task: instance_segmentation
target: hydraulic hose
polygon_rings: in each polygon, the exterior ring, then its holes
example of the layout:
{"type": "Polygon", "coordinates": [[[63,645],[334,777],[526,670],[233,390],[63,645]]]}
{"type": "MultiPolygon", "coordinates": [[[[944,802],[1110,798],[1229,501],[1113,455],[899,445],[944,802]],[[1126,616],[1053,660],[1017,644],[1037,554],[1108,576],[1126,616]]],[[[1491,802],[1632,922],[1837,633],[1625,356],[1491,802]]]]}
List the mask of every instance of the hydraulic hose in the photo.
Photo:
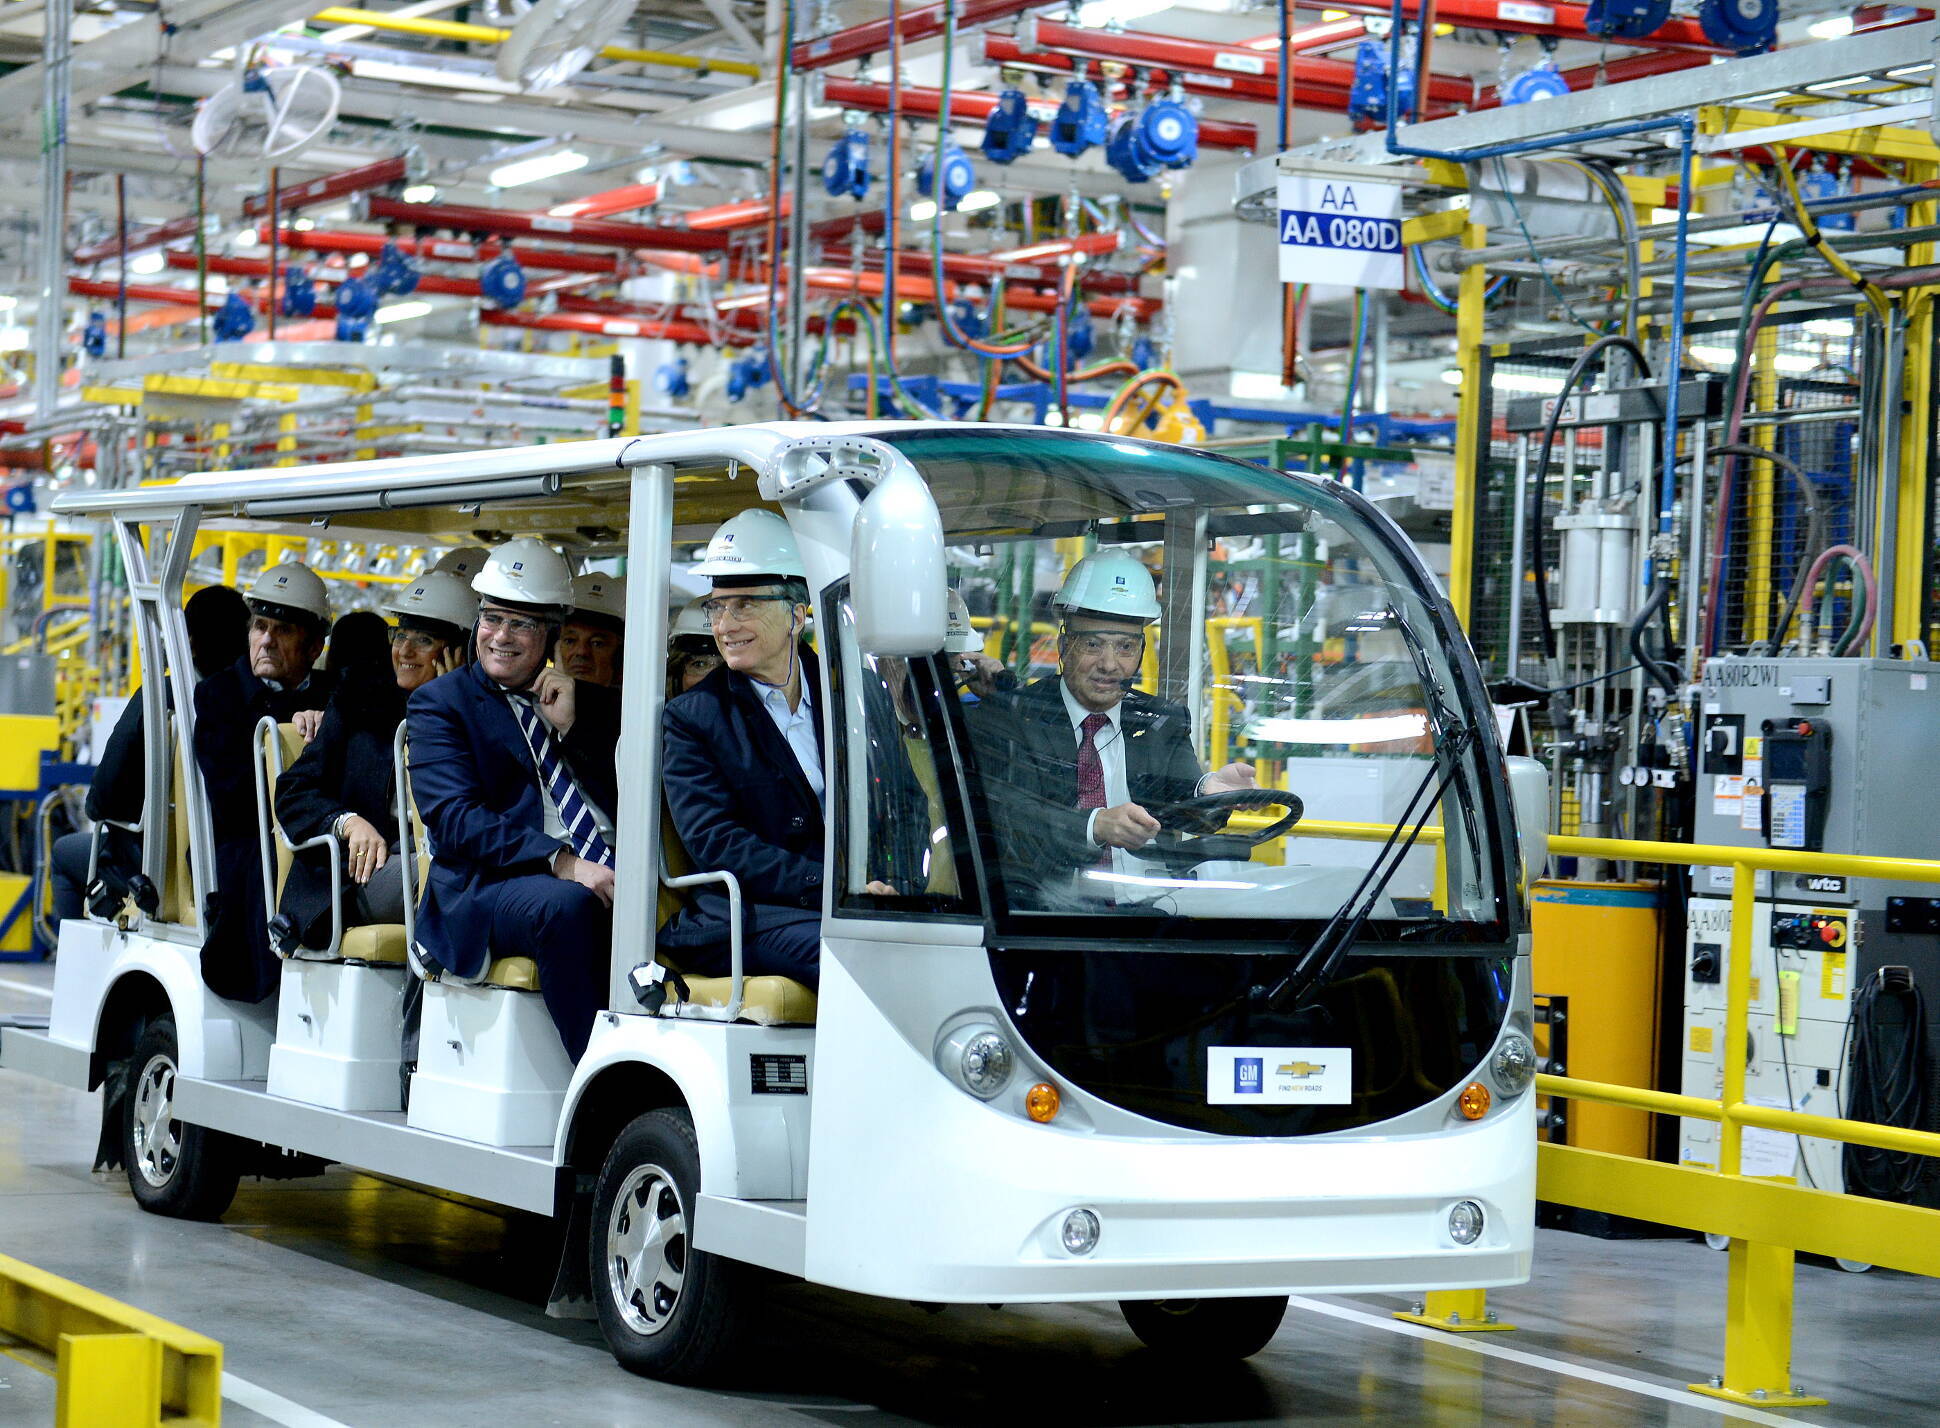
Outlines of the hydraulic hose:
{"type": "MultiPolygon", "coordinates": [[[[1711,457],[1739,457],[1766,461],[1784,471],[1797,486],[1806,524],[1806,534],[1802,549],[1807,552],[1817,549],[1826,538],[1825,516],[1819,504],[1816,488],[1807,473],[1798,463],[1782,455],[1743,442],[1729,442],[1712,449],[1711,457]]],[[[1807,559],[1801,554],[1787,599],[1773,634],[1766,642],[1763,653],[1773,656],[1777,653],[1803,597],[1807,594],[1807,559]]]]}
{"type": "Polygon", "coordinates": [[[1613,334],[1598,338],[1583,349],[1567,373],[1545,426],[1541,446],[1526,500],[1525,526],[1529,536],[1529,570],[1532,575],[1545,657],[1552,661],[1557,657],[1557,645],[1547,588],[1543,516],[1545,483],[1554,442],[1570,394],[1600,353],[1617,346],[1631,353],[1638,367],[1638,378],[1648,381],[1653,371],[1640,345],[1627,335],[1613,334]]]}
{"type": "MultiPolygon", "coordinates": [[[[1662,688],[1666,694],[1675,697],[1678,688],[1675,668],[1666,660],[1657,659],[1647,648],[1646,638],[1651,620],[1668,609],[1672,589],[1667,578],[1659,578],[1654,584],[1653,592],[1629,628],[1629,644],[1634,657],[1650,678],[1662,688]]],[[[1667,645],[1666,654],[1671,653],[1667,645]]]]}
{"type": "Polygon", "coordinates": [[[1862,552],[1846,543],[1829,547],[1820,553],[1802,575],[1804,594],[1801,618],[1810,621],[1821,578],[1836,560],[1843,558],[1854,568],[1862,585],[1865,609],[1859,626],[1841,637],[1840,644],[1848,648],[1858,647],[1870,633],[1878,603],[1876,577],[1869,562],[1862,552]]]}

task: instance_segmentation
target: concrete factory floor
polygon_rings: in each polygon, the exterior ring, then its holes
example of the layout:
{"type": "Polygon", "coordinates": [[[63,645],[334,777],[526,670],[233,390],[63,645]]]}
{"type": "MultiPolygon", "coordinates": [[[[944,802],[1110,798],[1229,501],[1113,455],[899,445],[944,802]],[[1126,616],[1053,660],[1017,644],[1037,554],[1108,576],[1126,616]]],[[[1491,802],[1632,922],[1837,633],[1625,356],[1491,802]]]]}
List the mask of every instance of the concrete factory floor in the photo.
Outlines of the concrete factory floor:
{"type": "MultiPolygon", "coordinates": [[[[541,1224],[347,1171],[291,1183],[248,1183],[221,1224],[190,1224],[141,1214],[120,1175],[90,1175],[99,1099],[0,1071],[0,1250],[222,1341],[228,1428],[408,1428],[714,1424],[1025,1423],[1132,1425],[1175,1423],[1701,1425],[1724,1422],[1892,1425],[1932,1422],[1939,1390],[1940,1283],[1884,1271],[1853,1275],[1814,1261],[1798,1267],[1795,1378],[1832,1404],[1799,1412],[1738,1408],[1689,1395],[1682,1386],[1718,1371],[1722,1352],[1725,1256],[1688,1240],[1609,1242],[1546,1230],[1539,1235],[1535,1280],[1490,1300],[1521,1332],[1453,1337],[1392,1321],[1399,1296],[1297,1298],[1274,1342],[1247,1365],[1217,1372],[1181,1372],[1144,1351],[1110,1305],[924,1310],[797,1285],[776,1288],[765,1336],[738,1387],[701,1392],[634,1379],[613,1363],[592,1323],[547,1320],[540,1306],[553,1269],[541,1224]]],[[[0,1356],[0,1425],[50,1422],[53,1380],[0,1356]]],[[[52,968],[0,964],[0,1012],[45,1012],[52,968]]]]}

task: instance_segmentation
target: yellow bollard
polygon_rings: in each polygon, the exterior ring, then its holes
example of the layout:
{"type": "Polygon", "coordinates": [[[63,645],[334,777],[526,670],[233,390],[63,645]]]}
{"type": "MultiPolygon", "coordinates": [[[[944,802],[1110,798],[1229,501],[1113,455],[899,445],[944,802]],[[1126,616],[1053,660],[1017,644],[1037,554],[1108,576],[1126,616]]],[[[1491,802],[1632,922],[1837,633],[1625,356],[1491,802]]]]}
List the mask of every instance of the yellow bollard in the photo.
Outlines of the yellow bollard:
{"type": "Polygon", "coordinates": [[[1792,1382],[1790,1359],[1794,1285],[1794,1253],[1791,1249],[1733,1239],[1729,1246],[1726,1337],[1724,1374],[1706,1384],[1688,1385],[1696,1393],[1741,1404],[1784,1407],[1820,1406],[1828,1402],[1824,1398],[1800,1394],[1792,1382]]]}
{"type": "Polygon", "coordinates": [[[1394,1312],[1394,1318],[1446,1332],[1459,1333],[1511,1331],[1518,1326],[1501,1321],[1486,1306],[1486,1291],[1482,1289],[1428,1291],[1411,1312],[1394,1312]]]}
{"type": "Polygon", "coordinates": [[[57,1354],[57,1392],[54,1428],[157,1428],[160,1423],[162,1348],[160,1341],[142,1333],[62,1334],[59,1339],[57,1354]]]}

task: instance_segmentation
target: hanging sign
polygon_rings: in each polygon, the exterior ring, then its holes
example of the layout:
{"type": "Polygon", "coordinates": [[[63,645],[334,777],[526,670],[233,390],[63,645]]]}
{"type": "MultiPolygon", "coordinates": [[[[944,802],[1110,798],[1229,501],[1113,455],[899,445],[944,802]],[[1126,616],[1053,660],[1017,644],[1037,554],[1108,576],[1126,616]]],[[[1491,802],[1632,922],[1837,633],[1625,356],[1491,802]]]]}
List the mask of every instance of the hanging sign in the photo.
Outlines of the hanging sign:
{"type": "Polygon", "coordinates": [[[1280,276],[1282,281],[1400,290],[1404,285],[1399,186],[1383,183],[1358,183],[1327,179],[1282,176],[1278,181],[1280,276]]]}

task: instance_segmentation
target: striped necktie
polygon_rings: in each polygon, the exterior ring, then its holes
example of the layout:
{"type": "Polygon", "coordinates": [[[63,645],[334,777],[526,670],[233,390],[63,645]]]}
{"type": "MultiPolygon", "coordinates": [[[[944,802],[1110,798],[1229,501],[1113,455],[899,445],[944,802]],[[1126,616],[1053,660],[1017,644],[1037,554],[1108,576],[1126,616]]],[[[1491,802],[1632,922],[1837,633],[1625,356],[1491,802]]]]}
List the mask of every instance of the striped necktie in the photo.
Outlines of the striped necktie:
{"type": "Polygon", "coordinates": [[[565,767],[548,727],[527,699],[508,696],[508,702],[559,814],[561,822],[579,857],[609,867],[615,865],[612,849],[600,832],[591,808],[565,767]]]}

